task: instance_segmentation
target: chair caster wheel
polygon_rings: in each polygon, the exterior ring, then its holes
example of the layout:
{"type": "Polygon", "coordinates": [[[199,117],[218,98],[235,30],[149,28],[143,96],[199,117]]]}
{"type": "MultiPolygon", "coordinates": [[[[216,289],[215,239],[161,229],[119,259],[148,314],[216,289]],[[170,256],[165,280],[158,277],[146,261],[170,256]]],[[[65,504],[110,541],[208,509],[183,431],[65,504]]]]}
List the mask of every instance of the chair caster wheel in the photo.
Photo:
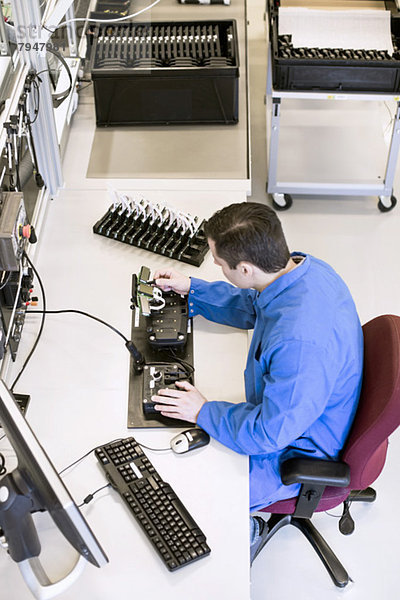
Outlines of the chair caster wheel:
{"type": "Polygon", "coordinates": [[[275,193],[277,194],[273,194],[272,204],[274,209],[278,211],[282,211],[287,210],[292,206],[293,202],[291,195],[287,194],[279,194],[275,193]]]}
{"type": "Polygon", "coordinates": [[[390,200],[389,197],[381,196],[379,197],[378,206],[377,204],[378,208],[381,212],[388,212],[392,210],[396,205],[397,201],[396,197],[392,195],[390,198],[390,200]],[[390,201],[390,206],[387,205],[387,202],[388,198],[390,201]],[[383,200],[385,200],[386,201],[384,204],[383,200]]]}

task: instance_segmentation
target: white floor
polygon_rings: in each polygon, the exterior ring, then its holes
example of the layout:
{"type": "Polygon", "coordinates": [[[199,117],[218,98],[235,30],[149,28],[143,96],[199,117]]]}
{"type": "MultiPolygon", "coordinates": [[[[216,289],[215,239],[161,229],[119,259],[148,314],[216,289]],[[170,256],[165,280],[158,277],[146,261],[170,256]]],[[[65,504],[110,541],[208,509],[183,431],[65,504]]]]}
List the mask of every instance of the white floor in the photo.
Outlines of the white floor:
{"type": "MultiPolygon", "coordinates": [[[[339,533],[336,518],[325,514],[317,516],[316,523],[347,568],[354,582],[343,591],[335,588],[314,551],[294,528],[288,528],[278,533],[258,558],[252,570],[252,600],[283,600],[293,596],[298,600],[334,600],[345,596],[349,600],[397,599],[400,580],[398,564],[398,543],[400,528],[395,516],[397,500],[400,496],[400,480],[396,463],[400,456],[400,433],[392,437],[386,466],[375,486],[378,494],[377,502],[371,505],[353,505],[353,515],[356,521],[356,531],[351,537],[344,537],[339,533]]],[[[377,198],[311,199],[295,199],[293,208],[280,214],[291,250],[306,251],[332,264],[347,283],[354,297],[363,323],[377,315],[385,313],[400,314],[400,278],[395,264],[400,253],[400,206],[385,215],[377,211],[377,198]]],[[[249,13],[250,81],[251,96],[253,201],[266,202],[265,102],[266,48],[263,16],[264,8],[263,0],[250,0],[249,13]]],[[[79,152],[74,153],[68,148],[66,159],[66,189],[77,189],[84,178],[79,152]]],[[[389,121],[386,106],[374,118],[382,118],[381,128],[385,133],[389,121]]],[[[82,185],[89,193],[99,187],[98,181],[87,181],[82,185]]],[[[84,106],[81,113],[81,124],[86,120],[84,106]]],[[[400,194],[400,182],[397,176],[395,189],[400,194]]],[[[88,133],[82,128],[82,143],[88,133]]]]}
{"type": "MultiPolygon", "coordinates": [[[[388,456],[384,471],[376,483],[377,499],[373,505],[354,504],[351,510],[357,526],[353,535],[346,537],[339,533],[337,519],[324,513],[316,515],[315,523],[344,564],[354,582],[342,590],[334,586],[318,557],[304,537],[294,527],[287,527],[274,537],[256,560],[252,569],[252,600],[285,600],[294,597],[298,600],[337,600],[344,597],[349,600],[397,599],[400,580],[398,561],[398,545],[400,527],[395,516],[400,489],[397,461],[400,457],[400,432],[391,437],[388,456]]],[[[295,199],[290,211],[279,213],[291,249],[308,252],[332,264],[349,286],[357,305],[362,323],[380,314],[389,313],[400,314],[400,279],[396,265],[397,255],[400,250],[400,207],[384,215],[377,210],[377,198],[295,199]]],[[[262,0],[249,2],[250,73],[252,118],[253,200],[265,202],[266,161],[265,152],[265,115],[263,102],[266,61],[265,33],[262,18],[264,7],[262,0]]],[[[389,116],[385,105],[376,114],[373,125],[380,127],[387,139],[389,116]]],[[[394,192],[400,194],[399,166],[398,165],[394,192]]],[[[330,512],[340,516],[340,508],[330,512]]],[[[376,148],[380,149],[381,140],[376,140],[376,148]]],[[[328,163],[326,169],[333,168],[328,163]]]]}

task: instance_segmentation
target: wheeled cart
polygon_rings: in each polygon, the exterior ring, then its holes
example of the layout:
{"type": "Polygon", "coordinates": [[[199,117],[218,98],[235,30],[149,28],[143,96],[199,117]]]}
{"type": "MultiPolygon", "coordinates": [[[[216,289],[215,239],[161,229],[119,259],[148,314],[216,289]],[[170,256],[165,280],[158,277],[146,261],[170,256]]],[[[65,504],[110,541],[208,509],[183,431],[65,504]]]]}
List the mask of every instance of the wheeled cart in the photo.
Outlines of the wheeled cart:
{"type": "Polygon", "coordinates": [[[389,17],[393,52],[378,50],[351,50],[340,48],[297,48],[290,33],[280,33],[281,0],[266,0],[266,19],[268,23],[269,45],[267,80],[267,120],[271,119],[269,147],[267,192],[272,195],[274,207],[279,210],[288,209],[292,204],[292,195],[378,196],[378,209],[386,213],[396,205],[393,187],[400,142],[400,12],[394,0],[382,0],[380,9],[389,17]],[[388,128],[376,130],[379,119],[369,113],[378,109],[391,111],[388,102],[396,108],[390,119],[392,130],[389,144],[388,128]],[[320,136],[321,113],[328,114],[328,122],[320,136]],[[334,164],[338,173],[333,176],[328,174],[328,164],[334,164]],[[296,119],[286,117],[295,105],[296,119]],[[359,127],[365,112],[369,114],[367,123],[359,127]],[[367,154],[366,149],[379,151],[374,158],[367,154]],[[281,150],[278,169],[278,149],[281,140],[281,150]],[[376,104],[366,106],[363,101],[376,104]]]}
{"type": "MultiPolygon", "coordinates": [[[[275,209],[284,210],[289,209],[293,202],[292,194],[306,195],[361,196],[378,196],[378,209],[383,212],[390,211],[397,203],[393,190],[393,185],[400,144],[400,96],[393,94],[372,93],[360,92],[355,93],[345,92],[323,92],[288,90],[273,90],[271,72],[271,59],[268,63],[267,86],[267,123],[270,113],[270,136],[269,143],[267,193],[272,195],[272,202],[275,209]],[[281,121],[282,99],[309,101],[312,109],[312,102],[317,100],[328,101],[337,100],[381,102],[396,101],[396,108],[393,120],[392,131],[384,175],[378,183],[322,182],[284,181],[278,177],[278,155],[281,121]]],[[[302,153],[302,147],[297,150],[302,153]]]]}

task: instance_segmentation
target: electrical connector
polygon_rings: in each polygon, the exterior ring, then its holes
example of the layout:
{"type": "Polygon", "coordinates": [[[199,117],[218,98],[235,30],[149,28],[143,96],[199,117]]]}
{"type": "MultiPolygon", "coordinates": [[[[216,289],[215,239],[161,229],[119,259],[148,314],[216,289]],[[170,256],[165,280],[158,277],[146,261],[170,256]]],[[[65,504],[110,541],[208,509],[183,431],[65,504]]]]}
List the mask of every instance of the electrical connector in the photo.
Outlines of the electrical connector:
{"type": "Polygon", "coordinates": [[[142,372],[145,365],[145,360],[143,356],[132,341],[127,341],[125,345],[128,350],[132,356],[134,360],[133,361],[133,365],[135,372],[136,373],[140,373],[142,372]]]}

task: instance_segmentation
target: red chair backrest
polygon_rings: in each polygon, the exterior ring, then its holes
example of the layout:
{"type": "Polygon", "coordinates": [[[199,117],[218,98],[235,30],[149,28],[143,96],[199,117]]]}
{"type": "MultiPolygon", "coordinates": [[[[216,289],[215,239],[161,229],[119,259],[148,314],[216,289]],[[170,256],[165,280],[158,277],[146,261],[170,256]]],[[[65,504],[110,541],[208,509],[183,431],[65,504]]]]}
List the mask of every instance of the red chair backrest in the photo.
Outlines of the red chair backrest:
{"type": "Polygon", "coordinates": [[[400,317],[392,315],[383,315],[373,319],[363,326],[364,342],[364,366],[362,390],[356,416],[342,455],[342,460],[351,466],[351,489],[365,489],[378,477],[385,463],[388,443],[388,438],[400,424],[400,317]]]}

